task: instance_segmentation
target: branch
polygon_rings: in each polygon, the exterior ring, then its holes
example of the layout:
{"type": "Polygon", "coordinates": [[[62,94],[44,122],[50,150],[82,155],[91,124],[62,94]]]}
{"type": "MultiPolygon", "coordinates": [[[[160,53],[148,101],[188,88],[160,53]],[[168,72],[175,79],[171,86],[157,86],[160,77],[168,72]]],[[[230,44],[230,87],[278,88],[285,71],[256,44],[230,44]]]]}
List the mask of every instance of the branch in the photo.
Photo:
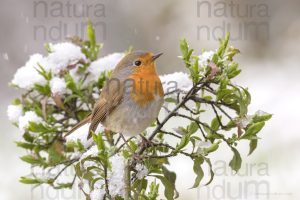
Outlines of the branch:
{"type": "MultiPolygon", "coordinates": [[[[73,159],[68,162],[70,163],[68,163],[64,166],[62,170],[60,170],[56,176],[52,179],[52,183],[54,184],[54,183],[63,172],[70,166],[78,160],[79,159],[73,159]]],[[[73,182],[71,183],[74,183],[74,179],[73,182]]]]}
{"type": "MultiPolygon", "coordinates": [[[[161,123],[157,126],[149,137],[148,140],[150,140],[150,141],[160,132],[162,127],[168,122],[170,118],[172,118],[179,109],[195,94],[203,87],[209,82],[204,81],[203,83],[204,78],[203,78],[197,83],[199,84],[194,85],[187,93],[183,98],[181,102],[177,104],[177,106],[171,111],[168,114],[161,123]]],[[[139,150],[138,155],[141,155],[146,149],[146,147],[143,147],[139,150]]]]}
{"type": "Polygon", "coordinates": [[[172,132],[169,132],[162,130],[160,132],[165,134],[173,136],[180,139],[183,137],[179,136],[172,132]]]}
{"type": "Polygon", "coordinates": [[[174,151],[169,154],[163,155],[146,155],[143,157],[148,158],[164,158],[173,157],[177,155],[179,153],[186,156],[191,158],[193,159],[194,157],[192,153],[187,153],[183,151],[176,151],[176,149],[168,144],[162,143],[156,143],[158,144],[153,144],[153,146],[161,146],[166,147],[174,151]]]}

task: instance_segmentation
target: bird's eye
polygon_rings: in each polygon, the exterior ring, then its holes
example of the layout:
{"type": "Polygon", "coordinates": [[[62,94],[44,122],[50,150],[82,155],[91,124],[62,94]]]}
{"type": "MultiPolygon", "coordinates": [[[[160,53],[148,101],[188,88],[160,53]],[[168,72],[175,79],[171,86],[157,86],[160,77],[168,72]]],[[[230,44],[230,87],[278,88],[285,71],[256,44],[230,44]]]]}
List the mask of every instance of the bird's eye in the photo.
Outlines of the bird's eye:
{"type": "Polygon", "coordinates": [[[135,67],[136,66],[140,66],[141,64],[141,62],[142,61],[138,60],[134,62],[135,67]]]}

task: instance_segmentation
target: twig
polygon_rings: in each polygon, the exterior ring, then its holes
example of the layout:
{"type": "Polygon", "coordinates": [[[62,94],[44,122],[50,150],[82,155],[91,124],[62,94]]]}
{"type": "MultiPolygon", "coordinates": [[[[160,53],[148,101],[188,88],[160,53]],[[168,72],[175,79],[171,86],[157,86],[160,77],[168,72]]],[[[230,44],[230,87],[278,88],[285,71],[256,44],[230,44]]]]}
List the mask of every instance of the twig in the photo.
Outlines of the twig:
{"type": "Polygon", "coordinates": [[[130,200],[131,192],[130,193],[131,189],[131,183],[130,179],[131,181],[130,174],[130,165],[129,160],[128,160],[125,166],[125,181],[124,179],[125,183],[125,195],[124,199],[126,200],[130,200]]]}
{"type": "Polygon", "coordinates": [[[176,113],[176,116],[188,119],[197,123],[197,124],[201,124],[203,126],[207,128],[213,133],[219,136],[222,140],[226,142],[229,147],[232,148],[231,144],[230,143],[223,135],[218,133],[209,126],[202,122],[198,120],[188,116],[178,113],[176,113]]]}
{"type": "MultiPolygon", "coordinates": [[[[124,145],[128,145],[129,148],[131,149],[131,148],[128,144],[128,142],[132,139],[136,137],[134,136],[130,137],[130,138],[126,140],[127,139],[123,138],[124,139],[124,143],[122,143],[118,149],[115,151],[118,152],[122,149],[124,145]]],[[[121,135],[120,133],[120,136],[122,139],[121,135]]]]}
{"type": "Polygon", "coordinates": [[[121,136],[119,136],[115,144],[116,147],[119,142],[121,138],[121,136]]]}
{"type": "Polygon", "coordinates": [[[220,107],[222,106],[216,105],[215,105],[220,111],[232,121],[233,121],[233,118],[220,107]]]}
{"type": "Polygon", "coordinates": [[[160,132],[165,134],[173,136],[180,139],[183,137],[179,136],[172,132],[169,132],[162,130],[160,132]]]}
{"type": "Polygon", "coordinates": [[[220,125],[222,129],[224,129],[224,125],[223,125],[220,117],[214,105],[215,104],[210,104],[213,109],[214,112],[220,125]]]}
{"type": "Polygon", "coordinates": [[[105,186],[106,196],[109,196],[108,179],[107,166],[104,166],[104,176],[105,186]]]}
{"type": "Polygon", "coordinates": [[[200,113],[201,112],[196,112],[192,110],[185,105],[183,105],[184,110],[185,109],[194,115],[199,115],[200,113]]]}
{"type": "Polygon", "coordinates": [[[183,151],[176,151],[176,149],[168,144],[162,143],[156,143],[158,144],[153,144],[153,146],[161,146],[169,148],[170,149],[174,151],[169,154],[163,155],[147,155],[143,156],[146,158],[164,158],[173,157],[177,155],[179,153],[191,158],[195,157],[192,155],[194,154],[187,153],[183,151]]]}
{"type": "Polygon", "coordinates": [[[53,178],[53,184],[61,174],[70,166],[77,161],[77,159],[73,159],[71,160],[70,161],[70,162],[64,166],[62,170],[59,171],[57,175],[53,178]]]}

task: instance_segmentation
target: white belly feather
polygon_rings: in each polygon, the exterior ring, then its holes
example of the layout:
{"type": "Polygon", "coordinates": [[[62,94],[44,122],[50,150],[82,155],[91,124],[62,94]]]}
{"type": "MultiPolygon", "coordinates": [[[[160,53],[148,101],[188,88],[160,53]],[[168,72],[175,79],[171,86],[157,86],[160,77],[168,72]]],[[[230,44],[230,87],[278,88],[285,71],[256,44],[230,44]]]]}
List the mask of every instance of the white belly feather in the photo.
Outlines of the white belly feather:
{"type": "Polygon", "coordinates": [[[102,124],[108,129],[118,133],[121,133],[127,136],[134,136],[139,134],[143,132],[153,121],[158,115],[160,110],[163,103],[163,98],[157,95],[153,102],[147,104],[141,107],[131,100],[131,98],[125,98],[122,102],[106,119],[102,124]]]}

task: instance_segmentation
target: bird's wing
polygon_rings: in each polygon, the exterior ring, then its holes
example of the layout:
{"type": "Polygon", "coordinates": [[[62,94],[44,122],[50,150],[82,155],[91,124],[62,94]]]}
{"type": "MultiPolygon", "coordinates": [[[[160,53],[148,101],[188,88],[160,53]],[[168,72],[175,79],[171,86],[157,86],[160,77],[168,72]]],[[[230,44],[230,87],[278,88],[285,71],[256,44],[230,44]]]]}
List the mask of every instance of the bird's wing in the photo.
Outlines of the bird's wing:
{"type": "Polygon", "coordinates": [[[90,115],[84,119],[77,124],[68,132],[63,136],[66,137],[72,133],[79,128],[87,123],[89,123],[91,119],[91,115],[90,115]]]}
{"type": "Polygon", "coordinates": [[[88,138],[92,137],[92,131],[95,132],[100,122],[103,122],[108,115],[116,108],[116,106],[120,104],[123,98],[123,89],[122,82],[121,84],[119,80],[115,81],[116,80],[112,81],[107,81],[102,91],[98,101],[96,103],[93,110],[91,117],[91,124],[89,130],[88,138]]]}

